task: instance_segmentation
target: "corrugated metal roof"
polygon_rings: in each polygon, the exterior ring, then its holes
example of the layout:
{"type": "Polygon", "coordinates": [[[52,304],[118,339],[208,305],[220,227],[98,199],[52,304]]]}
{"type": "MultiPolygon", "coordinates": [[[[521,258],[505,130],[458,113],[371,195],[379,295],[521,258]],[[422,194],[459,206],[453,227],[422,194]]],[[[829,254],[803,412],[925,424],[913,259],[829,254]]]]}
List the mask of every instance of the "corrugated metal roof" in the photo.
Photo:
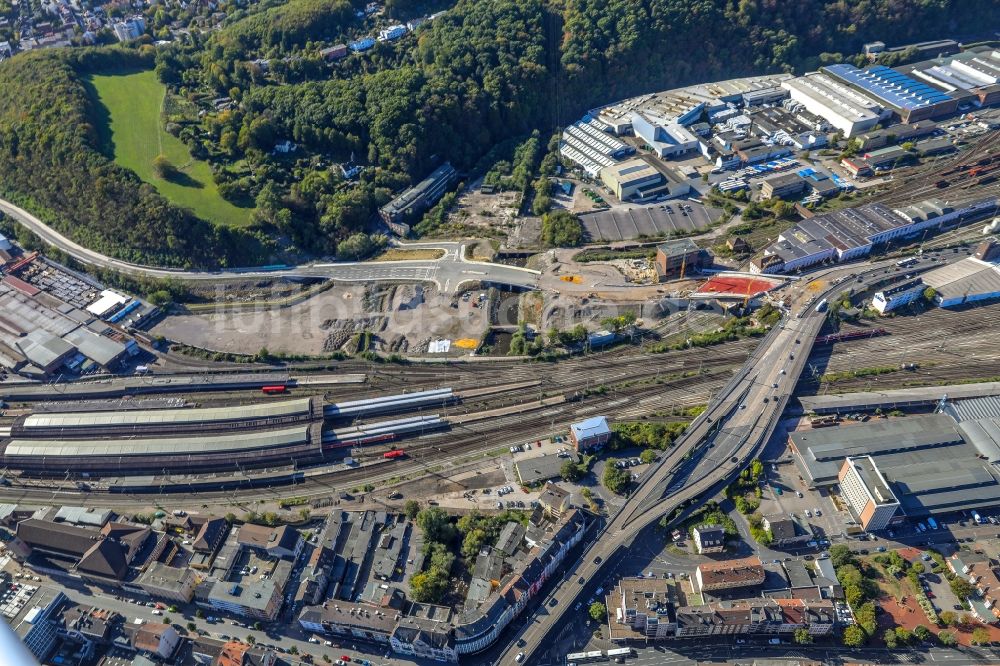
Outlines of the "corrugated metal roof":
{"type": "Polygon", "coordinates": [[[960,422],[987,418],[1000,419],[1000,396],[989,396],[951,401],[947,405],[944,411],[960,422]]]}
{"type": "Polygon", "coordinates": [[[954,264],[939,267],[924,274],[922,278],[925,284],[934,288],[943,300],[1000,293],[1000,266],[979,260],[973,257],[969,257],[954,264]]]}
{"type": "Polygon", "coordinates": [[[228,451],[240,451],[292,445],[309,442],[309,426],[304,425],[278,430],[223,435],[210,437],[100,440],[12,440],[3,452],[6,459],[22,456],[68,457],[103,456],[116,456],[206,454],[228,451]]]}
{"type": "Polygon", "coordinates": [[[170,409],[139,411],[35,414],[27,417],[24,422],[24,429],[39,428],[61,428],[108,427],[142,425],[196,423],[291,416],[310,413],[310,398],[302,398],[288,401],[259,403],[252,405],[189,409],[170,409]]]}

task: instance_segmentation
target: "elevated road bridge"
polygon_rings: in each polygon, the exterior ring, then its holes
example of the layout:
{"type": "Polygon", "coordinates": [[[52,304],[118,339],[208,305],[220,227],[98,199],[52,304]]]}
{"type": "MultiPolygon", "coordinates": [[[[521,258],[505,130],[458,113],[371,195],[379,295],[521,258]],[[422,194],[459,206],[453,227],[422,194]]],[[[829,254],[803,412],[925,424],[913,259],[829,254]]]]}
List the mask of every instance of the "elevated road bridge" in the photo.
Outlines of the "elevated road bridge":
{"type": "MultiPolygon", "coordinates": [[[[826,320],[826,312],[817,312],[811,303],[796,316],[787,316],[763,338],[742,369],[716,396],[675,445],[645,476],[620,509],[610,517],[600,535],[557,583],[532,619],[525,624],[502,655],[498,663],[515,663],[516,654],[523,652],[522,664],[539,664],[557,628],[567,621],[576,601],[591,591],[589,583],[616,573],[616,564],[643,530],[689,505],[704,503],[731,482],[764,447],[772,435],[804,369],[814,341],[826,320]]],[[[857,274],[865,284],[881,280],[885,267],[879,266],[857,274]]],[[[845,286],[833,286],[824,293],[816,295],[812,302],[816,303],[843,290],[845,286]]]]}

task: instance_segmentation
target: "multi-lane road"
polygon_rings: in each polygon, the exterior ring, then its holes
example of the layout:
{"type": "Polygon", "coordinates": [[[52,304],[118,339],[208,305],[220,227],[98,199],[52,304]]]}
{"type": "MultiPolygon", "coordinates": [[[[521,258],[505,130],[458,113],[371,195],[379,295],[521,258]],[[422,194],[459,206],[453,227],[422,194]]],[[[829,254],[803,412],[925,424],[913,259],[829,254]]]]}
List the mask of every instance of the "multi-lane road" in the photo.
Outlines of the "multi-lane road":
{"type": "Polygon", "coordinates": [[[207,282],[231,279],[272,278],[322,278],[345,282],[430,282],[446,293],[455,293],[465,284],[478,282],[530,289],[538,285],[539,271],[514,266],[470,260],[466,256],[466,243],[458,242],[419,243],[400,245],[401,248],[442,250],[443,255],[436,259],[365,262],[314,263],[278,270],[243,269],[212,271],[191,271],[139,265],[112,258],[81,246],[49,226],[27,211],[8,201],[0,199],[0,210],[34,233],[46,243],[61,250],[83,264],[116,271],[130,276],[198,282],[207,282]]]}
{"type": "Polygon", "coordinates": [[[742,369],[716,397],[671,450],[644,478],[617,513],[610,518],[601,534],[557,583],[532,620],[525,624],[501,658],[499,663],[512,663],[519,654],[521,663],[531,664],[542,663],[542,655],[552,646],[548,639],[590,587],[590,581],[601,580],[614,570],[629,546],[642,531],[691,501],[709,499],[744,468],[771,436],[805,366],[814,340],[826,319],[826,314],[816,310],[819,301],[852,286],[866,285],[883,279],[887,261],[851,276],[860,282],[833,284],[823,293],[807,298],[803,292],[793,310],[761,343],[742,369]]]}

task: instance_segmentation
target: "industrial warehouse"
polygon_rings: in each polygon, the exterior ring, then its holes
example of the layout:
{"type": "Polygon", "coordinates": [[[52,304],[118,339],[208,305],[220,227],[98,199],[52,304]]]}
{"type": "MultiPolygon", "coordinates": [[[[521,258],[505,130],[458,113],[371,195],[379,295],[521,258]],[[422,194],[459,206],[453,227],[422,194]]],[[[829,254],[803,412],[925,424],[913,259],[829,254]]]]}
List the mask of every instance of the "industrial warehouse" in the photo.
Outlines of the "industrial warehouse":
{"type": "Polygon", "coordinates": [[[823,214],[807,219],[779,235],[777,240],[758,257],[751,262],[751,271],[759,273],[793,272],[825,262],[840,262],[867,256],[874,246],[898,239],[913,236],[925,230],[940,230],[966,222],[980,220],[993,214],[997,206],[996,198],[989,198],[957,208],[939,200],[930,199],[907,207],[891,209],[882,204],[870,204],[823,214]]]}
{"type": "Polygon", "coordinates": [[[876,293],[872,300],[872,306],[882,315],[931,295],[935,303],[941,307],[948,308],[1000,298],[1000,243],[989,239],[981,242],[972,255],[953,264],[938,267],[904,283],[876,293]]]}
{"type": "MultiPolygon", "coordinates": [[[[838,485],[859,524],[864,530],[878,530],[904,520],[946,515],[968,510],[1000,506],[1000,419],[983,415],[982,410],[965,410],[962,400],[948,404],[941,413],[882,419],[854,425],[797,431],[789,434],[789,445],[802,478],[809,488],[831,488],[838,485]]],[[[996,398],[984,398],[991,401],[996,410],[996,398]]]]}
{"type": "Polygon", "coordinates": [[[93,369],[116,369],[126,360],[137,355],[140,350],[136,341],[127,334],[123,327],[154,316],[158,310],[126,295],[107,289],[92,279],[69,271],[40,257],[35,253],[19,258],[7,253],[6,265],[0,256],[3,277],[0,281],[0,369],[11,371],[32,379],[43,379],[59,373],[87,372],[93,369]]]}

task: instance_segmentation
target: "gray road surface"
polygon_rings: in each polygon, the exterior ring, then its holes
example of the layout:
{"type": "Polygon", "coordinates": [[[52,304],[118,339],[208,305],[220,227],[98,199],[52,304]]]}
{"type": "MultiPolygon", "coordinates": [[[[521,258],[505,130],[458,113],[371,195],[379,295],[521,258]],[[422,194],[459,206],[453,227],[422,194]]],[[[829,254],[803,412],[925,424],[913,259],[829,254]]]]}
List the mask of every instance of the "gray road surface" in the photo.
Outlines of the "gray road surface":
{"type": "Polygon", "coordinates": [[[81,246],[47,225],[27,211],[7,201],[0,200],[0,210],[37,235],[46,243],[60,249],[82,263],[131,275],[162,279],[167,278],[188,281],[211,281],[271,277],[302,277],[325,278],[347,282],[430,282],[446,293],[458,291],[463,284],[474,282],[486,282],[519,288],[536,288],[539,272],[529,269],[485,262],[470,261],[465,258],[465,243],[450,242],[409,244],[401,247],[442,249],[446,254],[440,259],[405,261],[314,263],[277,271],[244,270],[190,271],[143,266],[112,258],[81,246]]]}

